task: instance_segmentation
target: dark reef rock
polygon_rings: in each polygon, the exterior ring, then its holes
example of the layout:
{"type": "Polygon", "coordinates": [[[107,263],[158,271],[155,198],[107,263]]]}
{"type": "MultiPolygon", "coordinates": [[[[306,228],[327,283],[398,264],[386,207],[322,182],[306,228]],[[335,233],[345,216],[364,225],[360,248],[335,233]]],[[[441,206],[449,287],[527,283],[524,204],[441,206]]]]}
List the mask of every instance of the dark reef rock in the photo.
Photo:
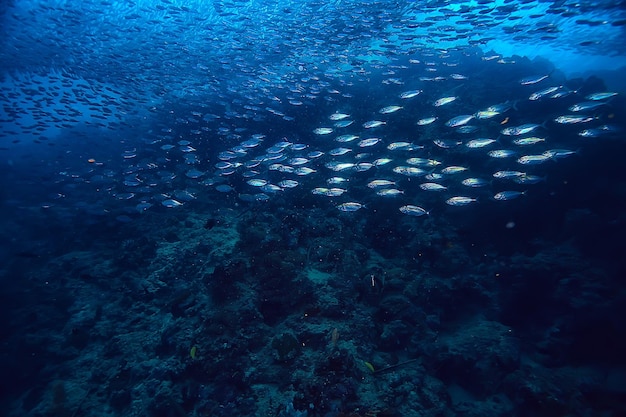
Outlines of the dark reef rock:
{"type": "Polygon", "coordinates": [[[477,320],[460,326],[453,332],[441,336],[439,340],[439,351],[432,365],[437,369],[437,374],[441,380],[449,384],[457,384],[481,399],[495,394],[507,376],[518,368],[520,364],[520,350],[519,341],[509,328],[499,323],[481,320],[477,320]]]}
{"type": "Polygon", "coordinates": [[[289,333],[284,333],[280,335],[273,338],[271,345],[275,353],[275,358],[280,362],[285,362],[290,361],[294,359],[298,353],[301,347],[296,338],[293,334],[289,333]]]}
{"type": "Polygon", "coordinates": [[[245,277],[246,267],[244,263],[239,261],[240,262],[230,262],[216,266],[212,274],[207,277],[207,284],[209,285],[214,302],[218,304],[223,304],[235,300],[239,295],[239,290],[236,284],[245,277]]]}

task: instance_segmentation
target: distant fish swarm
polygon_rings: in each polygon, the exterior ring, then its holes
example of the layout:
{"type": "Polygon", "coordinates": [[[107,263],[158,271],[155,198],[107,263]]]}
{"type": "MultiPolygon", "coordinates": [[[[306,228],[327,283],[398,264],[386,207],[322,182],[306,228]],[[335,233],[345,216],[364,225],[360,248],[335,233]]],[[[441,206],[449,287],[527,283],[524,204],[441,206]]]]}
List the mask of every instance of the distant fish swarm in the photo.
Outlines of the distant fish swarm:
{"type": "Polygon", "coordinates": [[[531,186],[547,182],[546,167],[568,158],[585,158],[580,148],[595,141],[620,135],[622,128],[613,117],[619,92],[570,85],[554,68],[504,56],[489,50],[497,38],[521,45],[543,44],[566,51],[576,47],[594,54],[626,53],[623,31],[626,21],[621,5],[603,4],[603,20],[594,17],[595,2],[572,5],[534,1],[496,5],[487,2],[450,4],[442,1],[408,3],[402,7],[386,8],[384,2],[342,2],[338,7],[318,1],[293,2],[277,8],[252,2],[186,2],[162,0],[149,5],[133,2],[103,9],[103,3],[87,1],[78,10],[69,3],[30,2],[27,8],[14,3],[3,8],[3,29],[8,35],[0,56],[7,65],[0,84],[1,149],[9,151],[28,142],[64,147],[49,179],[58,189],[41,206],[50,209],[65,199],[94,212],[138,213],[179,208],[209,199],[237,200],[252,203],[288,202],[292,195],[304,206],[322,205],[355,217],[369,210],[387,209],[415,217],[429,217],[447,205],[450,211],[487,204],[517,204],[536,195],[531,186]],[[93,190],[93,203],[85,202],[86,189],[93,190]],[[546,21],[546,13],[561,19],[546,21]]]}

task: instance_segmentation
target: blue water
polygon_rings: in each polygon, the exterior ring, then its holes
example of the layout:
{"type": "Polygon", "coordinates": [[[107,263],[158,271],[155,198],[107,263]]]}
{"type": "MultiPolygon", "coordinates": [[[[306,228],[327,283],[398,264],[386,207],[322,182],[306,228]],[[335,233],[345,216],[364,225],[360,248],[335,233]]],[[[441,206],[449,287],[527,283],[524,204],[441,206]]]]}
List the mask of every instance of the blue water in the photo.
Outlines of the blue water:
{"type": "Polygon", "coordinates": [[[163,1],[10,2],[0,5],[1,34],[0,121],[0,261],[2,329],[0,403],[5,416],[401,416],[406,415],[573,416],[626,415],[624,313],[625,189],[622,167],[626,153],[625,12],[618,2],[364,2],[163,1]]]}

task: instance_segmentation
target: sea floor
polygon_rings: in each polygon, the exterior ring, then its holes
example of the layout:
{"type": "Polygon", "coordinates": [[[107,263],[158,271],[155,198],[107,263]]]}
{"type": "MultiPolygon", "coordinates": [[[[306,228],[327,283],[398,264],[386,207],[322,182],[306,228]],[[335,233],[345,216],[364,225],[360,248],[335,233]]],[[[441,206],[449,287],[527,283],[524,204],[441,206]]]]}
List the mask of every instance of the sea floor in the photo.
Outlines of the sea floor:
{"type": "MultiPolygon", "coordinates": [[[[576,212],[569,217],[569,235],[537,237],[527,246],[480,242],[467,230],[443,216],[408,220],[402,225],[383,224],[352,215],[329,216],[323,210],[271,209],[235,206],[149,213],[132,223],[97,221],[53,236],[31,234],[34,250],[19,252],[2,265],[4,330],[1,356],[4,372],[2,409],[5,416],[407,416],[617,416],[626,414],[626,369],[620,353],[625,345],[614,332],[624,331],[618,315],[624,304],[624,293],[613,292],[619,265],[587,255],[576,231],[576,212]]],[[[44,230],[44,224],[29,224],[30,230],[44,230]]]]}

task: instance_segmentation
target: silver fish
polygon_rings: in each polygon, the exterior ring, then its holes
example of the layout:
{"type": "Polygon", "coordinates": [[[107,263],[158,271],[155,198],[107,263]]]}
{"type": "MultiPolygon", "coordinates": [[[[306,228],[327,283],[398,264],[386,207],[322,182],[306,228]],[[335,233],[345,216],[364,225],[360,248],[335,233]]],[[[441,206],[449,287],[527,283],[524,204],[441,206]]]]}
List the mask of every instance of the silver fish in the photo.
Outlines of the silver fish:
{"type": "Polygon", "coordinates": [[[424,183],[420,184],[420,188],[423,190],[428,191],[444,191],[448,189],[447,187],[437,183],[427,182],[428,183],[424,183]]]}
{"type": "Polygon", "coordinates": [[[402,93],[398,96],[402,99],[409,99],[415,97],[421,93],[423,91],[421,90],[410,90],[402,93]]]}
{"type": "Polygon", "coordinates": [[[531,76],[523,78],[519,81],[521,85],[529,85],[536,84],[548,78],[551,75],[547,75],[531,76]]]}
{"type": "Polygon", "coordinates": [[[532,132],[536,129],[542,125],[530,123],[514,127],[508,127],[501,130],[501,134],[508,136],[517,136],[532,132]]]}
{"type": "Polygon", "coordinates": [[[400,106],[393,105],[391,106],[387,106],[379,110],[379,113],[382,114],[389,114],[394,113],[403,108],[404,107],[400,106]]]}
{"type": "Polygon", "coordinates": [[[360,209],[366,207],[362,204],[357,202],[347,202],[345,203],[340,204],[336,207],[341,211],[346,212],[354,212],[359,210],[360,209]]]}
{"type": "Polygon", "coordinates": [[[599,92],[597,93],[592,93],[585,97],[588,100],[596,101],[599,100],[604,100],[615,96],[619,94],[615,92],[599,92]]]}
{"type": "Polygon", "coordinates": [[[511,200],[517,198],[526,194],[526,191],[522,192],[516,191],[501,191],[503,192],[499,192],[493,196],[494,200],[503,201],[511,200]]]}
{"type": "Polygon", "coordinates": [[[594,117],[582,115],[564,115],[558,117],[554,119],[555,122],[561,124],[573,124],[586,123],[592,121],[597,118],[594,117]]]}
{"type": "Polygon", "coordinates": [[[477,202],[477,199],[469,197],[463,196],[457,196],[449,198],[447,201],[446,199],[446,204],[453,206],[464,206],[472,203],[477,202]]]}
{"type": "Polygon", "coordinates": [[[168,208],[172,208],[181,206],[184,204],[174,199],[168,199],[161,202],[162,205],[168,208]]]}
{"type": "Polygon", "coordinates": [[[551,159],[551,156],[544,154],[540,154],[542,155],[526,155],[521,157],[516,161],[519,163],[523,165],[536,165],[541,164],[551,159]]]}
{"type": "Polygon", "coordinates": [[[461,115],[453,118],[449,120],[445,123],[446,126],[451,127],[456,127],[466,125],[470,120],[474,119],[475,115],[461,115]]]}
{"type": "Polygon", "coordinates": [[[327,135],[333,133],[334,130],[331,128],[321,127],[323,128],[315,128],[313,132],[317,135],[327,135]]]}
{"type": "Polygon", "coordinates": [[[406,205],[399,208],[400,211],[405,214],[418,217],[419,216],[428,215],[429,213],[428,211],[421,207],[413,205],[406,205]]]}
{"type": "Polygon", "coordinates": [[[458,98],[454,96],[449,96],[447,97],[443,97],[436,100],[433,105],[436,107],[439,107],[450,103],[456,100],[458,98]]]}
{"type": "Polygon", "coordinates": [[[382,189],[377,191],[376,194],[380,196],[393,197],[404,193],[404,191],[392,188],[388,188],[390,189],[382,189]]]}
{"type": "Polygon", "coordinates": [[[365,122],[363,125],[363,127],[367,129],[374,128],[387,124],[386,123],[385,121],[373,120],[371,121],[365,122]]]}
{"type": "Polygon", "coordinates": [[[434,122],[439,118],[436,117],[426,117],[428,118],[423,118],[417,121],[417,125],[422,126],[428,125],[433,123],[434,122]]]}

